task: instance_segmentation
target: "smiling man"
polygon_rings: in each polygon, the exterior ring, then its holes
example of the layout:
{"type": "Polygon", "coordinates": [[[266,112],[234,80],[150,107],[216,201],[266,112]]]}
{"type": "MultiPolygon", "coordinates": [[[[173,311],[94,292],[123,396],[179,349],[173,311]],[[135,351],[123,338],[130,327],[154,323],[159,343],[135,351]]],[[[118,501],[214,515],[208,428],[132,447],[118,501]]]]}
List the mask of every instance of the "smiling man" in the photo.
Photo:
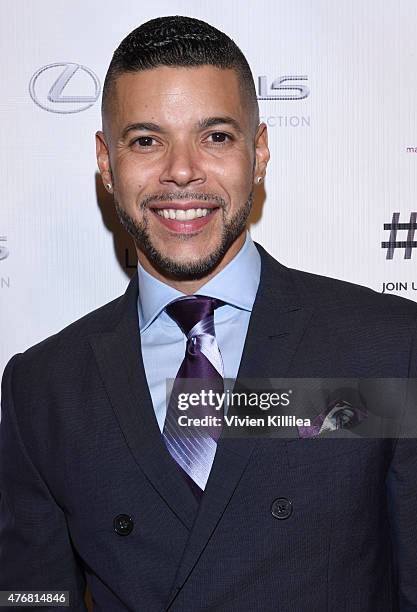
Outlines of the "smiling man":
{"type": "MultiPolygon", "coordinates": [[[[260,120],[251,70],[241,51],[228,36],[203,21],[175,15],[151,20],[129,34],[114,53],[103,88],[102,130],[96,133],[97,162],[105,188],[112,194],[120,221],[134,239],[139,266],[125,294],[9,361],[3,377],[0,439],[0,591],[69,591],[70,610],[85,610],[84,593],[87,583],[96,610],[151,612],[247,611],[278,612],[417,612],[417,448],[409,415],[394,437],[365,435],[388,425],[381,408],[373,415],[360,392],[348,396],[340,390],[312,407],[309,395],[301,407],[313,421],[295,429],[285,408],[291,395],[281,395],[278,416],[289,425],[284,436],[225,435],[225,380],[236,380],[237,389],[248,379],[260,379],[269,390],[273,379],[417,378],[416,311],[415,303],[354,285],[286,268],[252,240],[246,228],[256,186],[264,179],[269,158],[266,126],[260,120]],[[178,413],[185,405],[186,436],[180,429],[178,413]],[[202,399],[220,397],[214,410],[202,399]]],[[[405,408],[397,395],[388,407],[402,418],[405,408]]]]}
{"type": "Polygon", "coordinates": [[[186,293],[192,293],[226,266],[237,254],[245,242],[245,225],[252,207],[254,181],[262,181],[269,157],[266,124],[260,124],[256,96],[248,67],[237,72],[235,68],[206,65],[188,66],[189,58],[183,57],[181,66],[160,66],[157,59],[140,58],[145,67],[138,71],[124,72],[123,58],[110,67],[103,99],[103,132],[97,132],[97,159],[105,185],[112,192],[120,219],[135,241],[139,261],[146,271],[186,293]]]}

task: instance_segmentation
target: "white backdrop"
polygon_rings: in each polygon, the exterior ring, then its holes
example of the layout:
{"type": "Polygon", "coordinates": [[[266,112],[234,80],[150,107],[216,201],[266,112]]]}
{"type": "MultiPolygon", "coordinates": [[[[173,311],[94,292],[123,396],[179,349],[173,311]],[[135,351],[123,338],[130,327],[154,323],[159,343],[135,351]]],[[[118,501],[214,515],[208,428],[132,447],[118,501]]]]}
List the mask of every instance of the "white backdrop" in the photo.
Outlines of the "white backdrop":
{"type": "Polygon", "coordinates": [[[259,93],[261,115],[268,125],[271,155],[266,181],[262,215],[258,209],[251,230],[252,236],[283,264],[369,286],[378,291],[389,290],[409,298],[417,298],[417,271],[413,229],[399,228],[395,239],[400,243],[389,260],[381,243],[389,241],[390,231],[383,227],[399,212],[398,222],[407,224],[417,207],[416,195],[417,133],[417,1],[413,0],[280,0],[191,2],[184,0],[154,0],[151,4],[128,0],[108,1],[2,0],[0,6],[1,145],[0,284],[1,331],[0,374],[11,355],[23,350],[123,292],[134,269],[134,248],[114,235],[115,222],[110,202],[97,179],[94,134],[101,126],[99,93],[113,51],[126,34],[149,18],[171,14],[182,14],[204,19],[228,33],[247,55],[259,93]],[[74,74],[55,102],[47,100],[54,82],[73,63],[74,74]],[[270,89],[274,81],[277,88],[280,84],[294,89],[270,89]],[[64,102],[61,96],[74,96],[75,102],[64,102]],[[412,248],[404,249],[407,239],[412,248]]]}

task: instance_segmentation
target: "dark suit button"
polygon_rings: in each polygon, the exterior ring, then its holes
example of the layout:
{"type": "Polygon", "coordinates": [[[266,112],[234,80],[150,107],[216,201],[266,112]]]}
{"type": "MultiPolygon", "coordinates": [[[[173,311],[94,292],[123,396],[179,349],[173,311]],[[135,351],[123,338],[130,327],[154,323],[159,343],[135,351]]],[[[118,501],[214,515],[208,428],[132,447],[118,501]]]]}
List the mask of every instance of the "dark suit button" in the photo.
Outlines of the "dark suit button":
{"type": "Polygon", "coordinates": [[[114,518],[113,524],[114,526],[114,531],[119,535],[124,535],[122,536],[128,535],[132,532],[134,524],[132,519],[129,515],[125,514],[120,514],[114,518]]]}
{"type": "Polygon", "coordinates": [[[271,512],[274,517],[278,519],[285,519],[289,518],[292,513],[293,507],[291,501],[285,498],[278,498],[273,501],[271,508],[271,512]]]}

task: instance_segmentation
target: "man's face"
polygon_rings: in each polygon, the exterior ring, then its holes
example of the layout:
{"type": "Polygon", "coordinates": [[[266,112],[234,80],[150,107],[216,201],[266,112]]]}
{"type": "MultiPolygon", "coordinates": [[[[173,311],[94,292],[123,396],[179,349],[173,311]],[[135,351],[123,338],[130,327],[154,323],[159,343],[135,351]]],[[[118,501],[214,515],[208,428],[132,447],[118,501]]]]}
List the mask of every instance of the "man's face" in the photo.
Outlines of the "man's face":
{"type": "Polygon", "coordinates": [[[204,277],[219,270],[231,260],[243,244],[245,224],[251,208],[255,175],[263,175],[269,157],[265,124],[261,124],[255,136],[252,117],[239,87],[238,77],[233,70],[222,70],[209,66],[182,68],[164,66],[149,70],[122,74],[117,78],[115,99],[111,111],[105,120],[104,131],[96,134],[98,163],[104,183],[112,183],[116,207],[121,221],[134,238],[139,260],[145,268],[159,276],[181,280],[204,277]]]}

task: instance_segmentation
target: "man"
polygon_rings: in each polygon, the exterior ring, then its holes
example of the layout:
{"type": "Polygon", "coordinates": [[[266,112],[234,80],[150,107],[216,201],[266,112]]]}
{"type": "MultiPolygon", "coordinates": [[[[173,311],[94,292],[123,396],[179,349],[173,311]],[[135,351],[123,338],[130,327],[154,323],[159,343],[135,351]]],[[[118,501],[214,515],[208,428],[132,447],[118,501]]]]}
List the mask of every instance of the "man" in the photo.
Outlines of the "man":
{"type": "Polygon", "coordinates": [[[256,94],[249,66],[239,49],[226,35],[202,21],[178,16],[151,20],[129,34],[114,54],[103,88],[103,130],[96,133],[98,166],[105,186],[112,195],[121,221],[135,241],[139,269],[123,295],[8,362],[3,379],[3,416],[0,428],[0,589],[70,591],[70,610],[84,610],[83,593],[87,583],[97,610],[173,611],[366,612],[417,612],[417,449],[414,439],[352,437],[315,440],[292,434],[287,437],[201,435],[190,425],[190,446],[182,444],[171,402],[165,403],[165,380],[175,379],[174,385],[205,377],[216,385],[224,379],[414,378],[417,370],[416,327],[417,308],[414,303],[345,283],[285,268],[253,241],[245,229],[256,185],[263,180],[269,158],[266,125],[259,122],[256,94]]]}

